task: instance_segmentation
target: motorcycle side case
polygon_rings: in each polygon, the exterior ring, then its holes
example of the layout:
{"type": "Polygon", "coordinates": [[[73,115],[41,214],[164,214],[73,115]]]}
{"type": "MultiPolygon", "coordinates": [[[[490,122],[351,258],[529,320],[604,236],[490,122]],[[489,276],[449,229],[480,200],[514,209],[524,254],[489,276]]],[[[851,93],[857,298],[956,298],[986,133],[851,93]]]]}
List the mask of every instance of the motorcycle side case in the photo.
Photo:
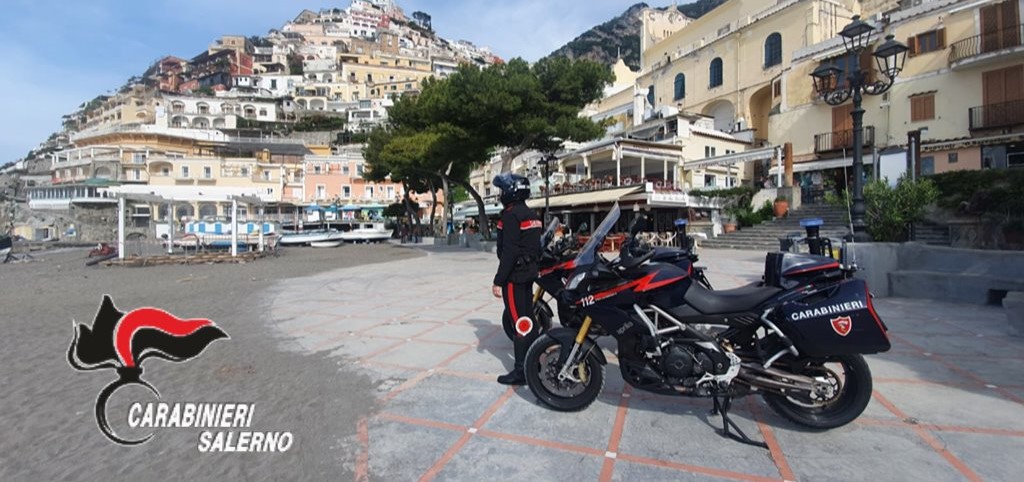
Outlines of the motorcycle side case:
{"type": "Polygon", "coordinates": [[[795,299],[784,302],[779,309],[781,316],[777,321],[781,330],[787,334],[802,354],[815,357],[850,354],[870,354],[888,351],[891,347],[887,334],[887,329],[874,310],[866,283],[858,279],[849,279],[833,285],[804,291],[795,299]]]}

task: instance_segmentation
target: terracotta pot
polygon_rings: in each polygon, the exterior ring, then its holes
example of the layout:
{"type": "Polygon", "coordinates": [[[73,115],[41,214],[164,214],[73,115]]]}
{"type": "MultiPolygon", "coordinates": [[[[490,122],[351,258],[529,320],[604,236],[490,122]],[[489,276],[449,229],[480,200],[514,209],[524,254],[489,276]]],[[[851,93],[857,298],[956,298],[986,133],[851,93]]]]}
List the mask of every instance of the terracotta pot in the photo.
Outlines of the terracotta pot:
{"type": "Polygon", "coordinates": [[[725,233],[728,233],[733,232],[737,230],[737,224],[734,222],[728,222],[723,224],[723,228],[725,233]]]}
{"type": "Polygon", "coordinates": [[[774,217],[782,217],[786,215],[788,211],[789,205],[787,200],[776,200],[773,205],[774,217]]]}

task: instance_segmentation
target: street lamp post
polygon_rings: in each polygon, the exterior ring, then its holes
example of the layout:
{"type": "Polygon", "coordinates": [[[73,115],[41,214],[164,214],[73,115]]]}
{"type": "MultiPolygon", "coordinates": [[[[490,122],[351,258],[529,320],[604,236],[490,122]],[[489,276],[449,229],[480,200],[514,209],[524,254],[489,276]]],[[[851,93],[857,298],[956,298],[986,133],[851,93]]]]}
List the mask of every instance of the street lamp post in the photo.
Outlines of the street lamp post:
{"type": "Polygon", "coordinates": [[[851,114],[853,126],[853,202],[851,212],[854,241],[871,241],[871,237],[867,232],[864,218],[865,212],[865,204],[863,196],[863,161],[862,157],[863,135],[863,117],[862,94],[879,95],[889,90],[902,69],[908,49],[904,44],[895,40],[893,35],[888,35],[885,42],[873,53],[878,69],[884,78],[870,82],[860,67],[860,55],[867,47],[875,27],[861,20],[859,16],[854,16],[853,21],[840,32],[846,53],[852,57],[850,72],[846,72],[847,85],[840,86],[840,76],[844,71],[832,64],[823,64],[812,72],[816,92],[829,104],[834,106],[839,105],[852,98],[854,108],[851,114]]]}
{"type": "Polygon", "coordinates": [[[543,168],[544,181],[545,185],[544,194],[544,207],[543,216],[545,224],[550,221],[549,214],[550,177],[550,163],[556,161],[557,157],[552,154],[543,157],[538,162],[543,168]]]}

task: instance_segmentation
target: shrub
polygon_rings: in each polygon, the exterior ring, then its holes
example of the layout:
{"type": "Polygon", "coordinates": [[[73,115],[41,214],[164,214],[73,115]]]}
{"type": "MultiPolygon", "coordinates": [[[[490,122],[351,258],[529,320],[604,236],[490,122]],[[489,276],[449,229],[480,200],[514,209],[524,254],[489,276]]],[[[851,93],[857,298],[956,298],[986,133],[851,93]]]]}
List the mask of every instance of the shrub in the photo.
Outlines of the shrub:
{"type": "Polygon", "coordinates": [[[938,206],[957,212],[980,217],[995,222],[1004,222],[1024,219],[1024,170],[1012,169],[990,169],[977,171],[953,171],[930,176],[940,194],[938,206]]]}

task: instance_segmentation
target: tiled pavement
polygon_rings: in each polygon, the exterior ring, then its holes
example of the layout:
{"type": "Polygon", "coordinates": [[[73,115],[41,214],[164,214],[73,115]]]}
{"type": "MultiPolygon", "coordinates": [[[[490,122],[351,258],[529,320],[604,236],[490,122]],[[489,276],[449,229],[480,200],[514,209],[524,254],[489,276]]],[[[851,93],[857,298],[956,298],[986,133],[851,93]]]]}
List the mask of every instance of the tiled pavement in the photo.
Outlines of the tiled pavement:
{"type": "MultiPolygon", "coordinates": [[[[330,352],[342,364],[357,364],[378,383],[379,411],[358,425],[356,476],[361,480],[639,480],[1020,480],[1024,461],[1024,339],[1009,337],[1001,308],[901,299],[877,300],[876,307],[892,331],[893,351],[868,358],[874,375],[874,399],[857,422],[828,432],[810,432],[782,420],[757,398],[741,399],[734,408],[734,419],[748,433],[769,443],[769,451],[725,440],[716,433],[721,419],[709,416],[710,400],[661,397],[625,387],[611,356],[605,389],[598,401],[581,413],[560,413],[541,407],[527,388],[508,389],[493,380],[512,365],[511,345],[500,332],[500,301],[490,296],[490,279],[496,264],[492,254],[438,248],[423,258],[335,271],[282,284],[272,294],[272,315],[278,327],[301,350],[330,352]]],[[[763,253],[709,249],[701,253],[713,284],[722,289],[759,279],[763,253]]]]}

